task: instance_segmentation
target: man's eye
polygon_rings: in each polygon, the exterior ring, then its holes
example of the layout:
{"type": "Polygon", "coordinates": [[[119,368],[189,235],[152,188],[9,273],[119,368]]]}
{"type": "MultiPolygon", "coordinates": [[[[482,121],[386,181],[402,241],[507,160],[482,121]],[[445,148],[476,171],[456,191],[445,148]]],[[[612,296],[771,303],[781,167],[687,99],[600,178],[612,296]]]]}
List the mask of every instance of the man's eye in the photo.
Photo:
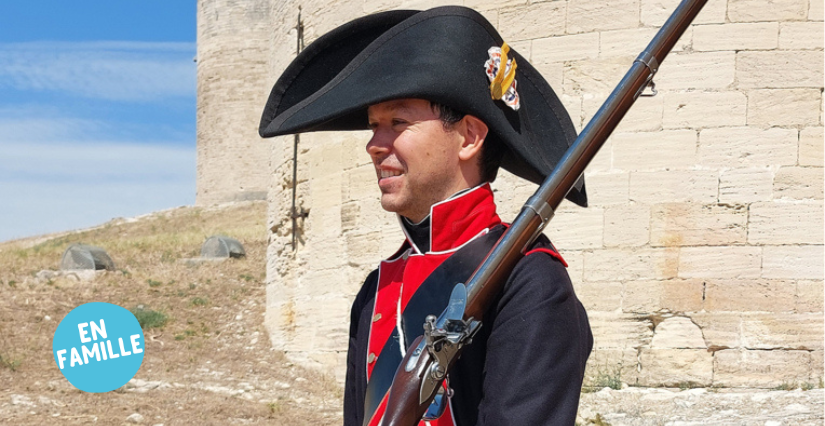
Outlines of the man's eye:
{"type": "Polygon", "coordinates": [[[404,125],[408,122],[402,119],[393,119],[392,121],[392,125],[395,126],[400,125],[404,125]]]}

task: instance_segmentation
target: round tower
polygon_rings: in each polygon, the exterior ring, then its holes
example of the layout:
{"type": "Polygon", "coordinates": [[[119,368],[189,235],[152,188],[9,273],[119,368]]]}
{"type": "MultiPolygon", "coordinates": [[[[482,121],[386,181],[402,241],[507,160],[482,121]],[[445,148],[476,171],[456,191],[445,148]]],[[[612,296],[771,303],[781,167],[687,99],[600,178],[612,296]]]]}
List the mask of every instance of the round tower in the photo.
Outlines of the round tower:
{"type": "Polygon", "coordinates": [[[196,204],[202,205],[241,200],[265,199],[271,173],[269,165],[270,145],[258,136],[257,129],[261,111],[268,95],[268,87],[273,76],[267,65],[269,58],[269,35],[271,31],[268,0],[199,0],[197,15],[197,181],[196,204]]]}

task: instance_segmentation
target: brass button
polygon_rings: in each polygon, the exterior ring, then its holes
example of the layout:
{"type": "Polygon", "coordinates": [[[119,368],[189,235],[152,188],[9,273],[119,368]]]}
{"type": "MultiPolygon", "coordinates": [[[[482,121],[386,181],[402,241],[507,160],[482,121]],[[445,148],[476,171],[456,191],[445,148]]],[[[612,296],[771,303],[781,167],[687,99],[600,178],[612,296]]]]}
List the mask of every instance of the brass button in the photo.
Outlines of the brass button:
{"type": "Polygon", "coordinates": [[[372,321],[375,322],[379,321],[382,317],[381,313],[378,313],[374,315],[372,321]]]}
{"type": "Polygon", "coordinates": [[[370,353],[368,356],[368,363],[373,363],[375,360],[376,359],[376,355],[374,353],[370,353]]]}

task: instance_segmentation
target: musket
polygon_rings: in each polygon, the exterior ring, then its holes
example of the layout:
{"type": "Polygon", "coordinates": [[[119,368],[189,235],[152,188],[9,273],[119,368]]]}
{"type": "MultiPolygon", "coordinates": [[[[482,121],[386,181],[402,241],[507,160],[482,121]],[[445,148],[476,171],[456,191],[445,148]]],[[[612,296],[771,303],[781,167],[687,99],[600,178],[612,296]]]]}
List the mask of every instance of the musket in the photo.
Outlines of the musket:
{"type": "MultiPolygon", "coordinates": [[[[637,57],[621,81],[570,147],[551,173],[528,200],[514,221],[466,283],[456,283],[447,308],[439,317],[429,316],[424,325],[425,332],[413,342],[397,370],[392,384],[388,392],[386,408],[378,424],[382,426],[416,426],[427,411],[436,395],[443,395],[442,382],[479,327],[479,320],[489,307],[515,266],[551,219],[559,205],[601,147],[635,101],[648,86],[655,93],[653,78],[660,65],[704,5],[708,0],[683,0],[644,50],[637,57]]],[[[373,424],[376,419],[367,417],[364,425],[373,424]]],[[[378,413],[364,413],[375,417],[378,413]]]]}

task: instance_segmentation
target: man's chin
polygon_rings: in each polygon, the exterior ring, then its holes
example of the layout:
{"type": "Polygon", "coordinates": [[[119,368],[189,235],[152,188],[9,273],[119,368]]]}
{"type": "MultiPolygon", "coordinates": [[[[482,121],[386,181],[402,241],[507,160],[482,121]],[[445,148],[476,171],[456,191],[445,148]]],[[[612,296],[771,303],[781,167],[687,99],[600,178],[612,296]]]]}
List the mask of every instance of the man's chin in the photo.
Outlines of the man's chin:
{"type": "Polygon", "coordinates": [[[381,207],[386,211],[392,213],[396,213],[401,214],[399,210],[403,208],[393,195],[389,194],[382,194],[381,201],[381,207]]]}

